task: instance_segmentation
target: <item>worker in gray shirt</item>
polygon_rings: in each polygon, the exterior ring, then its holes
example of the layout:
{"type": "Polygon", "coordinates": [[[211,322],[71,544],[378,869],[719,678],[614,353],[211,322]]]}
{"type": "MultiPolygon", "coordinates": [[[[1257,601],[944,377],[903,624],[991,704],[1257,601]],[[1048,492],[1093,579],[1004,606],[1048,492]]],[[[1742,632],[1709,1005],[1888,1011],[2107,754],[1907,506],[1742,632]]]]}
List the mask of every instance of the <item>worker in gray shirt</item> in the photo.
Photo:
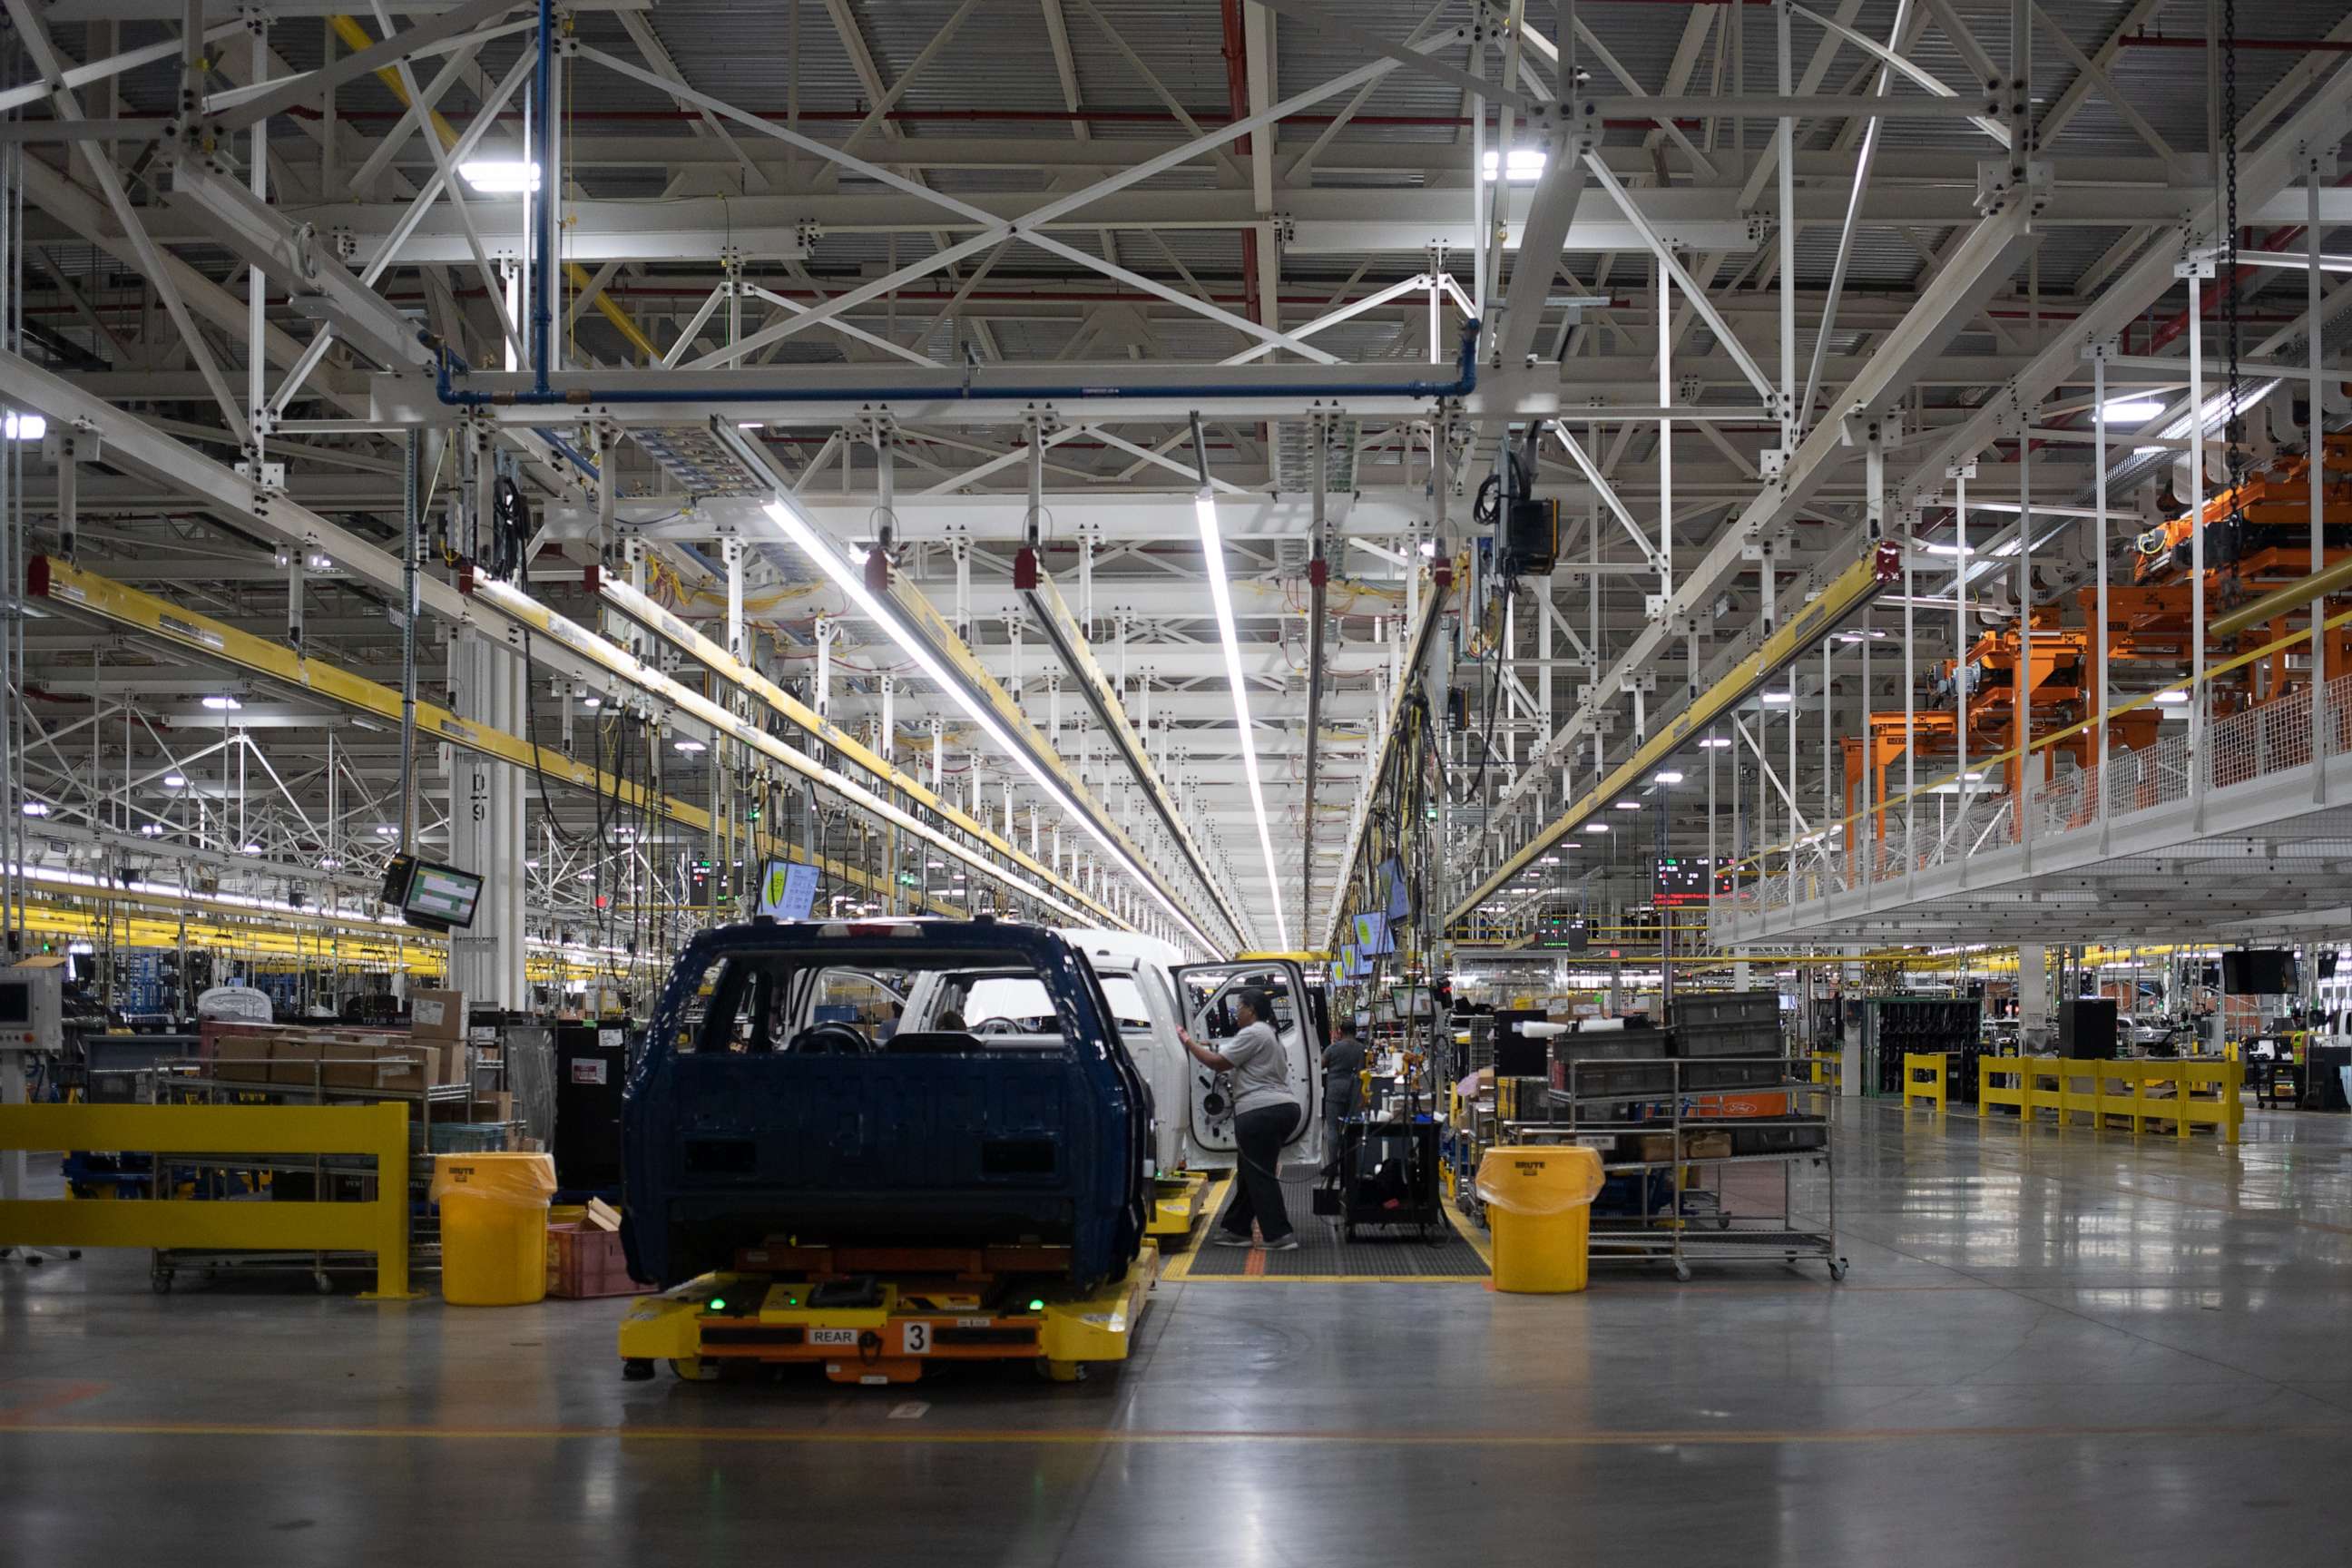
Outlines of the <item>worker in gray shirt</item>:
{"type": "Polygon", "coordinates": [[[1367,1063],[1366,1049],[1352,1018],[1338,1024],[1338,1036],[1322,1055],[1325,1121],[1324,1157],[1326,1171],[1336,1169],[1340,1155],[1342,1128],[1361,1106],[1361,1074],[1367,1063]]]}
{"type": "Polygon", "coordinates": [[[1246,989],[1234,1005],[1238,1031],[1214,1049],[1183,1033],[1179,1036],[1190,1056],[1212,1070],[1234,1074],[1238,1190],[1213,1242],[1227,1246],[1253,1246],[1252,1223],[1255,1222],[1266,1250],[1292,1250],[1298,1247],[1283,1198],[1279,1176],[1280,1153],[1285,1142],[1299,1126],[1303,1112],[1289,1085],[1286,1055],[1273,1023],[1273,1004],[1265,990],[1246,989]]]}

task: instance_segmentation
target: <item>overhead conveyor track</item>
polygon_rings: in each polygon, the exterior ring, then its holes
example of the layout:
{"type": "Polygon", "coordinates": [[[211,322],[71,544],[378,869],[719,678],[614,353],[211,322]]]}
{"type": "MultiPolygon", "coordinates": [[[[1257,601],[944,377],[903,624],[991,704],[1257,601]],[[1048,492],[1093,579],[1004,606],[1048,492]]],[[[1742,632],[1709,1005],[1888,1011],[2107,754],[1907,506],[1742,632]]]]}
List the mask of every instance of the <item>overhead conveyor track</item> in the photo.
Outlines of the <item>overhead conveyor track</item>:
{"type": "MultiPolygon", "coordinates": [[[[26,595],[48,608],[145,635],[356,714],[398,722],[404,702],[398,690],[349,672],[324,659],[311,658],[54,557],[37,556],[30,563],[26,595]]],[[[635,811],[649,810],[697,833],[709,833],[713,819],[708,808],[653,791],[546,746],[461,717],[440,705],[420,700],[415,710],[418,734],[527,770],[552,784],[593,793],[635,811]]],[[[835,859],[818,860],[829,873],[872,892],[887,889],[863,869],[835,859]]],[[[760,852],[808,857],[804,849],[763,834],[760,852]]],[[[926,905],[949,915],[965,912],[950,903],[926,899],[926,905]]]]}

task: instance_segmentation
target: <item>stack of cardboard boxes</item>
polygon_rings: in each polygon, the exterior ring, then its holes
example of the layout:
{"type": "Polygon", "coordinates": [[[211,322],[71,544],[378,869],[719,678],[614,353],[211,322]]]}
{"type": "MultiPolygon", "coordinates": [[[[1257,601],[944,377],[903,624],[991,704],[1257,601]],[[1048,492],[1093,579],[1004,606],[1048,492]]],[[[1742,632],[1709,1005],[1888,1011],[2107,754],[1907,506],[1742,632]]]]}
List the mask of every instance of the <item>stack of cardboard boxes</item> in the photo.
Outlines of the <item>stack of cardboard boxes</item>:
{"type": "MultiPolygon", "coordinates": [[[[317,1089],[327,1097],[420,1093],[428,1089],[468,1083],[471,1071],[464,1026],[464,998],[459,992],[419,989],[410,992],[413,1026],[407,1030],[208,1021],[202,1026],[199,1051],[214,1079],[227,1082],[317,1089]]],[[[440,1108],[436,1117],[492,1123],[512,1121],[511,1096],[504,1091],[477,1090],[466,1105],[440,1108]]]]}

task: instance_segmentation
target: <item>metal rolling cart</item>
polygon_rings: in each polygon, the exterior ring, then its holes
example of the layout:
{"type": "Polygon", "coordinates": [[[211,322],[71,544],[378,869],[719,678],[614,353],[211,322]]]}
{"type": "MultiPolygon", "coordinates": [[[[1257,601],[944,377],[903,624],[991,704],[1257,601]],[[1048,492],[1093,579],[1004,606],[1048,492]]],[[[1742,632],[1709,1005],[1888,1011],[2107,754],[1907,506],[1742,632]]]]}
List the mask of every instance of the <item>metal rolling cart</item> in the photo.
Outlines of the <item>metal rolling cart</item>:
{"type": "MultiPolygon", "coordinates": [[[[310,1083],[210,1077],[214,1064],[194,1058],[163,1062],[143,1076],[144,1102],[163,1104],[296,1103],[300,1104],[405,1102],[416,1107],[410,1124],[410,1276],[440,1268],[439,1234],[426,1204],[436,1152],[434,1145],[436,1126],[478,1129],[481,1141],[504,1143],[508,1124],[472,1121],[477,1093],[471,1070],[459,1082],[407,1089],[345,1087],[326,1083],[327,1069],[373,1058],[328,1058],[299,1064],[310,1069],[310,1083]],[[436,1109],[454,1110],[457,1114],[436,1121],[436,1109]]],[[[257,1177],[267,1174],[273,1185],[287,1177],[305,1178],[320,1195],[340,1181],[374,1179],[376,1166],[363,1156],[323,1155],[302,1156],[184,1155],[157,1160],[150,1179],[151,1197],[169,1198],[177,1191],[178,1173],[193,1171],[198,1188],[211,1187],[189,1201],[266,1201],[257,1177]]],[[[168,1295],[181,1271],[194,1269],[208,1274],[309,1274],[320,1293],[331,1291],[334,1273],[375,1271],[375,1258],[363,1252],[154,1249],[151,1255],[151,1289],[168,1295]]]]}
{"type": "Polygon", "coordinates": [[[1840,1251],[1825,1087],[1798,1080],[1779,1062],[1769,1083],[1747,1073],[1727,1073],[1729,1062],[1658,1057],[1559,1063],[1559,1085],[1545,1090],[1541,1108],[1522,1105],[1504,1128],[1513,1140],[1574,1142],[1601,1152],[1604,1174],[1634,1194],[1631,1213],[1592,1216],[1591,1258],[1670,1262],[1679,1279],[1688,1280],[1693,1261],[1782,1262],[1818,1258],[1834,1281],[1844,1279],[1848,1262],[1840,1251]],[[1794,1207],[1793,1170],[1801,1162],[1816,1166],[1825,1177],[1825,1215],[1816,1226],[1794,1207]],[[1786,1114],[1753,1116],[1737,1102],[1785,1096],[1786,1114]],[[1735,1173],[1778,1168],[1778,1204],[1770,1203],[1770,1184],[1743,1181],[1735,1173]]]}

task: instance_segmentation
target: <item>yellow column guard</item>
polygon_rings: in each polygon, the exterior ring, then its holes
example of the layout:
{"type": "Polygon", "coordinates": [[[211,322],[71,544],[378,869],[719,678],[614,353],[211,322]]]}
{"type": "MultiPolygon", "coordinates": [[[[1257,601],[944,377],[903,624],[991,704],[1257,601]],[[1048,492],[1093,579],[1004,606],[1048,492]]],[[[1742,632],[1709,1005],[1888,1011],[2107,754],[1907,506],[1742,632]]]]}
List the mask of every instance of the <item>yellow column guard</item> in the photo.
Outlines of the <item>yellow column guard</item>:
{"type": "Polygon", "coordinates": [[[404,1102],[341,1106],[203,1106],[0,1105],[0,1151],[106,1150],[171,1154],[256,1155],[359,1154],[375,1157],[377,1196],[356,1202],[243,1202],[162,1199],[88,1202],[52,1198],[0,1201],[0,1246],[368,1251],[377,1258],[376,1289],[366,1299],[404,1300],[409,1296],[409,1109],[404,1102]]]}

